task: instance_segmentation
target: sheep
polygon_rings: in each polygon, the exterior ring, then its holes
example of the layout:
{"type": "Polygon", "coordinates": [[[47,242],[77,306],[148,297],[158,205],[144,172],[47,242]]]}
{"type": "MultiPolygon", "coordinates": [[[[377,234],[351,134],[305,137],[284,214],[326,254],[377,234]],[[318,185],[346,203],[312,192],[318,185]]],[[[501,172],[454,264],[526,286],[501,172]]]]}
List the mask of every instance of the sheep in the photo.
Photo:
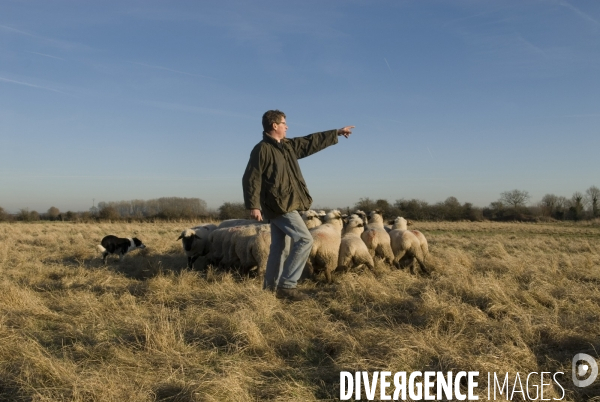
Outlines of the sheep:
{"type": "Polygon", "coordinates": [[[186,229],[180,235],[177,240],[181,239],[183,249],[187,257],[188,268],[193,270],[194,262],[201,256],[206,256],[210,250],[209,234],[216,229],[216,225],[212,224],[208,224],[186,229]]]}
{"type": "Polygon", "coordinates": [[[334,210],[326,214],[325,219],[325,223],[310,230],[313,240],[313,245],[307,262],[305,267],[305,271],[310,277],[314,278],[316,271],[324,271],[326,279],[328,283],[332,283],[331,273],[337,268],[338,258],[341,241],[341,233],[343,226],[341,214],[339,210],[334,210]]]}
{"type": "MultiPolygon", "coordinates": [[[[241,260],[241,268],[243,273],[248,274],[256,266],[257,276],[263,276],[265,272],[271,244],[271,230],[270,225],[264,225],[259,227],[259,229],[255,236],[249,239],[246,245],[245,259],[241,260]]],[[[286,248],[288,254],[289,252],[290,242],[288,237],[286,239],[286,248]]]]}
{"type": "Polygon", "coordinates": [[[352,214],[356,215],[362,219],[363,221],[364,226],[366,226],[368,222],[367,218],[367,214],[363,211],[361,210],[357,210],[352,214]]]}
{"type": "Polygon", "coordinates": [[[246,225],[244,226],[235,226],[231,227],[219,228],[219,230],[223,229],[225,231],[223,235],[220,239],[221,241],[220,245],[218,244],[212,244],[218,250],[220,246],[220,252],[221,252],[218,266],[221,268],[229,268],[234,263],[235,257],[231,255],[231,249],[233,242],[233,240],[237,233],[247,226],[252,227],[256,225],[246,225]]]}
{"type": "Polygon", "coordinates": [[[313,210],[302,211],[301,216],[306,225],[308,229],[312,229],[313,228],[321,225],[322,223],[317,212],[313,210]]]}
{"type": "Polygon", "coordinates": [[[429,274],[429,271],[424,264],[424,260],[428,253],[428,246],[426,238],[421,232],[414,230],[407,230],[408,221],[402,217],[397,217],[394,222],[393,228],[390,232],[391,244],[394,255],[394,265],[399,268],[401,259],[407,256],[410,260],[410,272],[414,274],[414,261],[416,260],[424,273],[429,274]]]}
{"type": "Polygon", "coordinates": [[[229,219],[221,222],[218,226],[218,228],[227,228],[231,227],[247,225],[254,224],[263,224],[263,222],[259,222],[254,220],[246,219],[229,219]]]}
{"type": "Polygon", "coordinates": [[[269,225],[259,224],[255,221],[238,220],[238,222],[250,222],[250,223],[237,226],[217,228],[214,232],[209,235],[209,241],[211,245],[211,251],[207,257],[212,264],[222,268],[230,268],[234,266],[243,266],[242,259],[245,259],[245,244],[263,227],[270,227],[269,225]]]}
{"type": "Polygon", "coordinates": [[[340,247],[338,261],[338,269],[345,271],[351,268],[354,268],[364,264],[371,270],[374,270],[374,261],[366,245],[361,238],[360,235],[364,230],[363,220],[357,215],[351,215],[348,220],[343,230],[343,234],[340,247]]]}
{"type": "Polygon", "coordinates": [[[209,235],[210,250],[207,256],[207,260],[214,265],[218,265],[224,257],[224,251],[223,247],[226,236],[227,238],[231,233],[231,227],[217,228],[218,229],[213,230],[209,235]]]}
{"type": "MultiPolygon", "coordinates": [[[[389,222],[392,229],[407,230],[407,226],[411,226],[413,222],[402,217],[397,217],[393,221],[389,222]]],[[[416,230],[410,230],[419,240],[423,254],[424,258],[426,258],[429,252],[428,243],[424,235],[420,231],[416,230]]]]}
{"type": "Polygon", "coordinates": [[[360,236],[366,245],[372,257],[376,256],[382,258],[387,263],[391,265],[394,260],[394,255],[391,247],[390,236],[384,228],[382,214],[378,211],[372,211],[369,215],[369,222],[366,229],[364,231],[360,236]]]}
{"type": "Polygon", "coordinates": [[[259,230],[267,225],[250,225],[239,226],[232,228],[231,235],[229,239],[229,251],[224,253],[223,265],[231,267],[240,265],[243,270],[250,269],[247,265],[248,256],[247,255],[247,246],[249,241],[257,235],[259,230]]]}

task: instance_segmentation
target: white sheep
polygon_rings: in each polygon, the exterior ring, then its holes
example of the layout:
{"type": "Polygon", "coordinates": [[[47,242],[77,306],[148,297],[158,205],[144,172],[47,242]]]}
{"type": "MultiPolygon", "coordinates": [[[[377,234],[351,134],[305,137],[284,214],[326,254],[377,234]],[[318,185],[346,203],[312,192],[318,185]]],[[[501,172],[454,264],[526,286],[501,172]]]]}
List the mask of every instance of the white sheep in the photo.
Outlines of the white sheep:
{"type": "Polygon", "coordinates": [[[357,215],[351,215],[348,219],[343,231],[343,235],[341,239],[338,261],[338,269],[344,271],[349,269],[358,267],[365,264],[369,269],[374,270],[374,261],[366,245],[361,238],[360,235],[364,230],[364,224],[362,218],[357,215]]]}
{"type": "Polygon", "coordinates": [[[212,265],[218,266],[223,258],[224,254],[223,246],[225,238],[231,234],[231,227],[225,227],[223,228],[218,228],[209,233],[210,250],[207,255],[207,259],[212,265]]]}
{"type": "MultiPolygon", "coordinates": [[[[245,258],[241,261],[241,269],[244,274],[248,274],[255,266],[259,277],[263,276],[266,270],[267,261],[269,256],[271,241],[271,230],[270,225],[261,225],[256,235],[249,239],[246,245],[246,252],[244,255],[245,258]]],[[[288,236],[286,239],[286,255],[289,253],[290,242],[288,236]]]]}
{"type": "Polygon", "coordinates": [[[230,268],[237,266],[241,266],[243,270],[251,267],[246,267],[248,259],[248,242],[257,235],[258,232],[261,228],[270,225],[256,225],[252,224],[250,225],[246,225],[233,227],[229,239],[229,248],[226,252],[224,249],[224,254],[223,265],[230,268]]]}
{"type": "Polygon", "coordinates": [[[402,217],[397,217],[394,221],[393,228],[390,232],[391,244],[394,255],[394,265],[399,268],[401,260],[406,257],[410,258],[410,272],[414,274],[414,262],[417,261],[424,273],[429,274],[429,272],[425,265],[424,261],[428,253],[428,245],[425,236],[420,232],[416,230],[407,230],[408,221],[402,217]]]}
{"type": "Polygon", "coordinates": [[[183,249],[187,257],[188,268],[192,269],[196,260],[201,256],[205,256],[209,253],[210,249],[209,234],[216,229],[216,225],[212,224],[207,224],[185,229],[180,235],[177,240],[181,239],[183,249]]]}
{"type": "Polygon", "coordinates": [[[317,212],[313,210],[302,211],[301,216],[306,225],[308,229],[312,229],[313,228],[321,225],[322,223],[317,212]]]}
{"type": "Polygon", "coordinates": [[[225,228],[239,226],[254,224],[263,224],[263,222],[259,222],[255,220],[245,219],[229,219],[223,221],[219,223],[218,228],[225,228]]]}
{"type": "Polygon", "coordinates": [[[369,215],[369,219],[367,227],[361,235],[361,238],[367,246],[372,257],[376,256],[382,258],[387,263],[391,265],[394,260],[394,254],[391,247],[390,234],[384,229],[383,218],[379,211],[372,211],[369,215]]]}
{"type": "Polygon", "coordinates": [[[339,210],[334,210],[326,214],[324,223],[310,230],[313,240],[313,245],[307,262],[305,268],[306,273],[313,278],[319,271],[324,271],[327,282],[332,283],[331,274],[337,267],[339,252],[341,241],[341,233],[343,226],[341,214],[339,210]]]}

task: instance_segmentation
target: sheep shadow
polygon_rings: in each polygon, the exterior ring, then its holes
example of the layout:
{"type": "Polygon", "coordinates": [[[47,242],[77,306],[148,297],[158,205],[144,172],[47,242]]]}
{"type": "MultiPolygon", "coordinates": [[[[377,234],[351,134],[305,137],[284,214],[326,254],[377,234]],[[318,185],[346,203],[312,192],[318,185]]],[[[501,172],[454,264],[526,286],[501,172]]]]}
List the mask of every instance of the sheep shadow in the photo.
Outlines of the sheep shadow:
{"type": "MultiPolygon", "coordinates": [[[[168,272],[178,273],[188,268],[186,256],[182,254],[164,253],[166,254],[154,254],[146,250],[133,251],[124,256],[120,261],[117,255],[109,255],[104,263],[100,255],[86,258],[78,255],[71,255],[55,260],[43,260],[44,263],[58,264],[70,268],[82,268],[92,270],[106,269],[107,271],[121,274],[130,279],[142,280],[146,280],[168,272]]],[[[197,260],[194,270],[206,270],[206,263],[197,260]]]]}

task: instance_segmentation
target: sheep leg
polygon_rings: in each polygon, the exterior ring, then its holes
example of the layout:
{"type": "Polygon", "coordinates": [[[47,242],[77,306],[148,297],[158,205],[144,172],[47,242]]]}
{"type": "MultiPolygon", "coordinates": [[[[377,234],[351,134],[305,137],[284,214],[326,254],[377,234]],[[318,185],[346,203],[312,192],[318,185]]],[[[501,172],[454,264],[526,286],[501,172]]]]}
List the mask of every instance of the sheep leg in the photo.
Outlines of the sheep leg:
{"type": "Polygon", "coordinates": [[[194,265],[194,263],[199,257],[199,255],[196,255],[192,257],[188,257],[188,267],[189,269],[193,269],[194,265]]]}
{"type": "Polygon", "coordinates": [[[415,266],[415,258],[413,258],[415,257],[411,258],[410,267],[410,273],[414,275],[415,275],[414,264],[415,266]]]}
{"type": "MultiPolygon", "coordinates": [[[[315,279],[315,275],[314,268],[310,260],[308,260],[305,265],[304,271],[306,273],[306,277],[311,278],[309,279],[313,280],[315,279]]],[[[304,277],[304,272],[303,274],[304,277]]]]}
{"type": "Polygon", "coordinates": [[[404,256],[406,254],[406,250],[399,250],[395,256],[393,263],[394,266],[398,269],[400,269],[400,261],[404,256]]]}
{"type": "Polygon", "coordinates": [[[331,284],[333,282],[332,279],[332,274],[331,276],[332,269],[329,267],[327,267],[324,271],[326,272],[324,272],[326,279],[327,283],[331,284]]]}
{"type": "Polygon", "coordinates": [[[103,264],[105,265],[107,264],[107,260],[108,252],[104,252],[102,255],[103,264]]]}
{"type": "Polygon", "coordinates": [[[385,260],[388,265],[392,265],[394,260],[394,255],[390,245],[386,245],[388,246],[384,246],[383,251],[385,260]]]}
{"type": "Polygon", "coordinates": [[[430,272],[426,267],[422,258],[415,258],[417,261],[421,269],[426,275],[430,275],[430,272]]]}
{"type": "Polygon", "coordinates": [[[420,248],[418,249],[417,249],[415,254],[414,257],[412,266],[416,262],[414,261],[415,259],[423,272],[427,275],[431,274],[430,273],[426,267],[424,263],[424,259],[423,254],[420,248]]]}

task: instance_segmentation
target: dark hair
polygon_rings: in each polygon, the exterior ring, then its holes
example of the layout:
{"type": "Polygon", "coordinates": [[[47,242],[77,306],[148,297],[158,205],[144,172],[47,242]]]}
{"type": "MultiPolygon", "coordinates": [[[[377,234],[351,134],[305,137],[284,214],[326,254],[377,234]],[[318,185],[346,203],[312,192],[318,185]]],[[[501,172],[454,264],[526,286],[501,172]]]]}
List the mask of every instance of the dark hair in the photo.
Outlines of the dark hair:
{"type": "Polygon", "coordinates": [[[269,110],[263,114],[262,121],[263,130],[267,133],[271,132],[273,128],[272,125],[280,122],[282,118],[286,118],[286,114],[278,110],[269,110]]]}

